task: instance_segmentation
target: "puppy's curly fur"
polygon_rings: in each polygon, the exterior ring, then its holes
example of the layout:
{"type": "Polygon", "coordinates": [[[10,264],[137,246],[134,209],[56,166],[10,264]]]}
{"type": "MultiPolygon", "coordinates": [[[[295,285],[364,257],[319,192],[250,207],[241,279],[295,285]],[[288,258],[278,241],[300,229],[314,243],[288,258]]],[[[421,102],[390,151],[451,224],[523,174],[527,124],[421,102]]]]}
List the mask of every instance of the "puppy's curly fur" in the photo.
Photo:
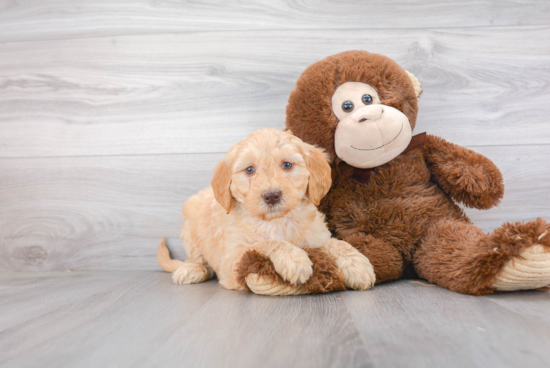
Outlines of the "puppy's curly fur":
{"type": "Polygon", "coordinates": [[[330,188],[331,182],[331,171],[325,152],[302,141],[289,133],[272,129],[262,129],[251,134],[231,148],[226,156],[217,166],[211,186],[192,197],[183,206],[184,225],[181,233],[188,259],[184,262],[170,259],[164,240],[159,246],[157,257],[160,266],[167,272],[173,272],[173,281],[178,284],[198,283],[211,278],[215,272],[221,284],[228,289],[249,290],[245,280],[245,271],[271,275],[279,281],[296,285],[305,283],[309,291],[328,291],[327,285],[334,289],[352,288],[364,290],[372,286],[375,280],[374,271],[368,259],[346,242],[332,238],[326,226],[324,217],[315,207],[330,188]],[[318,264],[313,268],[311,258],[318,264]],[[314,281],[307,283],[313,273],[314,281]]]}

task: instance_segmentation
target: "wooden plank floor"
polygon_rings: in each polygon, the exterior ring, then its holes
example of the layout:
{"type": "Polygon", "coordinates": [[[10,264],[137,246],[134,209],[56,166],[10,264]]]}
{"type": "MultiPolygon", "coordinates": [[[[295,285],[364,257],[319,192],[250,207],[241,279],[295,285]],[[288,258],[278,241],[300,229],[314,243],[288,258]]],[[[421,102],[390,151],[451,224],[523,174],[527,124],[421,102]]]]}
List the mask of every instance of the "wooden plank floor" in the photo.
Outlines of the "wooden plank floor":
{"type": "Polygon", "coordinates": [[[550,292],[535,291],[477,297],[458,294],[423,282],[405,280],[378,286],[367,292],[350,291],[313,296],[287,297],[268,297],[222,289],[215,279],[199,285],[180,286],[172,284],[168,273],[148,271],[97,271],[99,272],[0,273],[0,367],[11,367],[274,367],[547,367],[550,360],[550,292]]]}

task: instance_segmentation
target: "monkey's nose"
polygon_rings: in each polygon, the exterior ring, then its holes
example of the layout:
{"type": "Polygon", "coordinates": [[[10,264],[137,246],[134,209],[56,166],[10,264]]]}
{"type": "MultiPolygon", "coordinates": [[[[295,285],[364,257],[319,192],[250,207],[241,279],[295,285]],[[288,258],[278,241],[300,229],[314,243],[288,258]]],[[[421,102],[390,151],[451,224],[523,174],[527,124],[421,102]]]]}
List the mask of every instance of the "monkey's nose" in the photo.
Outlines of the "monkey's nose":
{"type": "Polygon", "coordinates": [[[384,109],[382,105],[370,105],[362,108],[352,115],[352,118],[358,122],[362,122],[370,120],[373,121],[377,120],[383,115],[384,109]]]}
{"type": "Polygon", "coordinates": [[[276,191],[270,191],[266,192],[263,194],[263,198],[264,202],[270,205],[274,205],[280,202],[281,198],[281,192],[278,190],[274,190],[276,191]]]}

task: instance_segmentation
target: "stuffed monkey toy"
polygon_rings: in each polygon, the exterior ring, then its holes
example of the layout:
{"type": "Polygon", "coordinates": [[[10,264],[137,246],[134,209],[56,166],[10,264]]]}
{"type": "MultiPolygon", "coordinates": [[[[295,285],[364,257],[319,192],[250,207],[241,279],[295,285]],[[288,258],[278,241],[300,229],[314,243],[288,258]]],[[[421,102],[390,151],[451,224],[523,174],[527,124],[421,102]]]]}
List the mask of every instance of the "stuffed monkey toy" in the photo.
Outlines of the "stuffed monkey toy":
{"type": "MultiPolygon", "coordinates": [[[[523,223],[506,223],[488,235],[470,221],[458,204],[477,209],[488,209],[498,204],[504,193],[503,178],[498,168],[487,158],[471,150],[446,141],[442,138],[424,133],[413,136],[418,111],[417,100],[422,91],[419,81],[388,57],[363,51],[350,51],[331,56],[308,67],[299,78],[288,102],[286,128],[305,142],[325,149],[332,162],[332,186],[320,207],[334,236],[351,244],[367,257],[373,265],[378,283],[418,276],[430,282],[460,293],[482,295],[498,291],[528,290],[550,285],[550,225],[542,219],[523,223]]],[[[306,284],[293,286],[283,281],[274,271],[269,261],[249,254],[241,260],[242,280],[252,291],[262,294],[293,294],[323,292],[345,289],[333,261],[325,254],[313,254],[314,274],[306,284]]]]}

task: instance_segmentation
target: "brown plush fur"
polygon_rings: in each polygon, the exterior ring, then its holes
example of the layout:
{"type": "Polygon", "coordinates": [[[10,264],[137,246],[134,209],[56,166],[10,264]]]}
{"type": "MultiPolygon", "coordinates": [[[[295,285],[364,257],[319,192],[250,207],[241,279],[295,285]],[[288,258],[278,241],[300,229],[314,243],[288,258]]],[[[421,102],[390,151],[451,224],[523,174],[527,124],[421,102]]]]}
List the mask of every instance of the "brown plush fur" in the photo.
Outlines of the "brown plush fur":
{"type": "MultiPolygon", "coordinates": [[[[338,269],[335,261],[325,253],[317,249],[309,248],[304,248],[313,264],[313,273],[309,280],[304,284],[306,290],[310,293],[324,293],[332,291],[346,290],[345,281],[342,271],[338,269]]],[[[289,284],[288,282],[283,280],[276,272],[272,262],[255,250],[251,250],[246,252],[237,264],[235,268],[238,281],[244,289],[250,291],[246,283],[245,277],[251,274],[257,274],[271,279],[274,283],[289,284]]]]}
{"type": "Polygon", "coordinates": [[[459,292],[478,295],[490,293],[495,290],[491,285],[496,274],[509,260],[519,256],[522,251],[535,244],[540,244],[550,249],[550,237],[537,238],[542,234],[550,229],[550,225],[540,218],[535,221],[524,223],[506,223],[492,233],[487,235],[474,225],[445,218],[433,224],[428,231],[420,248],[415,255],[415,267],[420,276],[440,285],[459,292]]]}
{"type": "Polygon", "coordinates": [[[336,177],[331,190],[321,203],[320,210],[326,214],[329,228],[337,238],[344,240],[356,247],[368,257],[374,267],[378,283],[397,279],[401,277],[405,265],[413,261],[414,254],[432,222],[443,217],[468,221],[460,208],[450,200],[431,179],[430,173],[423,159],[422,152],[418,149],[398,157],[387,164],[374,169],[369,182],[363,185],[352,179],[353,168],[342,162],[334,167],[336,177]]]}
{"type": "Polygon", "coordinates": [[[377,278],[376,283],[380,283],[386,281],[395,280],[401,278],[403,274],[404,264],[403,258],[399,250],[386,240],[379,238],[375,238],[371,235],[360,232],[347,236],[346,238],[349,243],[353,245],[370,260],[375,270],[377,278]]]}
{"type": "Polygon", "coordinates": [[[350,51],[328,57],[308,67],[297,81],[295,90],[291,93],[286,111],[287,115],[286,126],[297,136],[309,143],[325,148],[333,160],[336,156],[334,146],[334,133],[338,120],[333,113],[331,99],[337,87],[346,82],[353,81],[368,83],[378,91],[382,104],[391,106],[403,112],[408,118],[412,128],[414,129],[418,107],[417,100],[412,83],[403,69],[392,60],[384,56],[361,51],[350,51]]]}
{"type": "Polygon", "coordinates": [[[471,208],[488,209],[496,205],[503,196],[504,192],[503,178],[497,167],[487,158],[463,147],[450,143],[439,137],[433,136],[428,136],[428,143],[424,148],[424,157],[433,178],[440,188],[452,198],[471,208]]]}
{"type": "MultiPolygon", "coordinates": [[[[429,136],[425,145],[397,157],[384,165],[374,168],[369,181],[364,185],[351,178],[354,168],[343,162],[335,155],[334,134],[338,120],[332,111],[331,98],[337,87],[350,81],[367,83],[376,89],[383,104],[395,107],[406,115],[414,129],[417,112],[417,100],[412,83],[404,70],[392,60],[384,56],[361,51],[349,51],[329,57],[308,67],[297,81],[295,90],[291,93],[287,110],[286,127],[304,141],[324,148],[332,157],[332,188],[320,204],[321,211],[325,213],[328,224],[335,237],[349,242],[369,258],[374,267],[378,283],[403,277],[406,268],[414,264],[414,269],[421,277],[455,291],[472,294],[485,294],[494,291],[491,285],[498,271],[521,250],[531,245],[549,226],[542,219],[524,224],[506,224],[488,236],[471,223],[455,201],[480,209],[487,209],[498,204],[504,193],[503,179],[499,170],[489,159],[468,149],[447,142],[439,137],[429,136]]],[[[550,246],[547,236],[545,245],[550,246]]]]}

